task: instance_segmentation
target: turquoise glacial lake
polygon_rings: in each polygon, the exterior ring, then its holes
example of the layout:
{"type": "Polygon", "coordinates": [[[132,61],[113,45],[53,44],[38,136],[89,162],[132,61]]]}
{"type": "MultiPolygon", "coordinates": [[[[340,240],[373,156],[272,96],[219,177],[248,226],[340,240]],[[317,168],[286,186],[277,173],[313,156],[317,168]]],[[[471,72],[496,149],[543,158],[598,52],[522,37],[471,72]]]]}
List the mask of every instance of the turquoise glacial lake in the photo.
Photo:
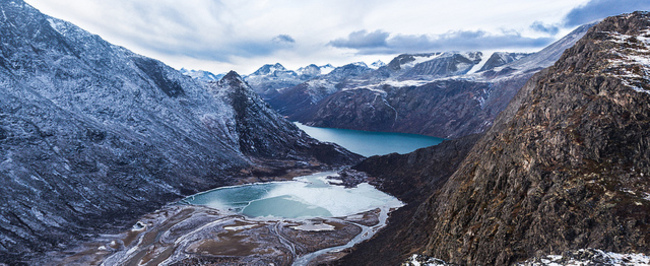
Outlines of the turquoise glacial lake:
{"type": "Polygon", "coordinates": [[[349,150],[367,157],[375,155],[383,155],[391,153],[398,153],[403,154],[408,153],[420,148],[436,145],[442,142],[445,139],[421,135],[384,132],[375,132],[344,129],[311,127],[296,122],[295,124],[302,130],[317,140],[336,143],[349,150]]]}

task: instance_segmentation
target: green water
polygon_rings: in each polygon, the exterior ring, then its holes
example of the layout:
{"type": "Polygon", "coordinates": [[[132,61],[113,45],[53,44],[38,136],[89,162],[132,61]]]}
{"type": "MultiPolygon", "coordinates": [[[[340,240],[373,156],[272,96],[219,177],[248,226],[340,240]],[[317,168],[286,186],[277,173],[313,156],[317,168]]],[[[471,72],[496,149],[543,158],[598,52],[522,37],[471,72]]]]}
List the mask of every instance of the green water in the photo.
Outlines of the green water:
{"type": "Polygon", "coordinates": [[[343,129],[310,127],[299,123],[294,123],[301,129],[314,138],[323,141],[336,143],[351,151],[367,157],[375,155],[383,155],[396,152],[401,154],[408,153],[420,148],[436,145],[442,142],[445,139],[427,136],[411,134],[383,132],[375,132],[343,129]]]}

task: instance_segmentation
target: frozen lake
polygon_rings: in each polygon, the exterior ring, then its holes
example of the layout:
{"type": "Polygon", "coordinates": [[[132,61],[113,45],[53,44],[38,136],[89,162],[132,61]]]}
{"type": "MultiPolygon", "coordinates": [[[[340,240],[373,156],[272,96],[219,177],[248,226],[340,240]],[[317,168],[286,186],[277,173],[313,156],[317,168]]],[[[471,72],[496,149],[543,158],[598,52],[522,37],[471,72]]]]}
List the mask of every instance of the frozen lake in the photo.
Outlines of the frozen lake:
{"type": "Polygon", "coordinates": [[[378,208],[395,208],[404,205],[398,199],[380,191],[365,183],[359,185],[355,188],[347,189],[341,186],[330,185],[325,177],[337,174],[334,172],[324,172],[306,176],[298,177],[291,181],[262,183],[220,188],[205,192],[186,198],[181,202],[196,205],[202,205],[221,210],[226,210],[252,217],[289,218],[338,217],[354,214],[378,208]]]}

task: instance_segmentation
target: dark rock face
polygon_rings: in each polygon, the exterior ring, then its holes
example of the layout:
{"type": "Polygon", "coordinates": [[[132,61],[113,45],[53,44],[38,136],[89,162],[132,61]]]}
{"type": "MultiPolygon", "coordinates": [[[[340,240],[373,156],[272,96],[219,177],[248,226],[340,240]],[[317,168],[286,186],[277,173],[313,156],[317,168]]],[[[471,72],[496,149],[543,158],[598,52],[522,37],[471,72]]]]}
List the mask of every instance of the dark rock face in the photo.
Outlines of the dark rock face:
{"type": "Polygon", "coordinates": [[[476,134],[453,140],[447,140],[435,146],[420,149],[408,154],[399,154],[395,153],[381,156],[372,156],[355,165],[352,169],[364,172],[375,179],[374,184],[380,189],[397,197],[406,203],[421,202],[444,183],[450,175],[454,173],[476,142],[481,138],[484,134],[476,134]]]}
{"type": "Polygon", "coordinates": [[[417,150],[409,154],[402,155],[394,154],[370,157],[353,167],[353,169],[367,173],[378,188],[397,197],[408,205],[391,213],[387,226],[383,229],[370,241],[362,243],[355,247],[353,252],[342,259],[338,264],[345,265],[398,265],[417,248],[427,242],[426,226],[421,220],[413,218],[419,207],[431,194],[435,194],[455,171],[474,145],[483,135],[477,134],[453,140],[447,140],[438,145],[417,150]]]}
{"type": "Polygon", "coordinates": [[[646,13],[636,13],[607,19],[593,28],[550,69],[529,83],[522,92],[521,101],[512,102],[518,109],[512,117],[482,139],[460,168],[445,186],[441,195],[431,202],[427,214],[431,219],[431,238],[425,250],[436,257],[456,263],[488,263],[505,264],[533,256],[537,253],[548,254],[588,247],[617,252],[649,252],[650,234],[650,203],[643,193],[649,189],[650,155],[649,116],[650,94],[643,89],[634,89],[629,76],[623,76],[617,72],[644,68],[626,59],[638,56],[637,48],[648,52],[647,43],[643,45],[626,39],[643,35],[650,26],[650,16],[646,13]]]}
{"type": "MultiPolygon", "coordinates": [[[[500,93],[512,94],[525,83],[524,78],[499,82],[503,91],[494,91],[494,84],[461,80],[443,80],[429,83],[421,86],[395,87],[387,85],[381,88],[385,93],[365,89],[341,91],[327,98],[305,114],[307,123],[312,126],[370,130],[375,131],[402,132],[450,138],[454,138],[484,131],[505,104],[503,100],[510,96],[496,95],[500,93]]],[[[304,115],[296,116],[301,122],[304,115]]]]}
{"type": "Polygon", "coordinates": [[[292,123],[284,119],[269,107],[237,73],[231,71],[219,82],[210,84],[213,90],[226,96],[227,103],[234,108],[235,128],[239,138],[239,147],[244,154],[257,159],[270,159],[285,158],[299,160],[313,157],[318,161],[336,165],[344,165],[362,158],[334,144],[323,144],[310,137],[300,130],[292,123]]]}
{"type": "Polygon", "coordinates": [[[555,65],[532,78],[496,120],[494,127],[476,144],[458,169],[445,184],[419,207],[408,229],[418,236],[409,251],[428,255],[456,264],[473,264],[506,265],[539,255],[560,254],[565,251],[592,248],[621,253],[650,252],[650,180],[650,136],[647,132],[650,128],[650,92],[639,84],[648,82],[646,60],[650,54],[647,39],[650,28],[650,14],[645,11],[606,19],[592,28],[576,45],[565,52],[555,65]]]}
{"type": "Polygon", "coordinates": [[[171,97],[176,97],[181,96],[185,94],[181,86],[178,82],[168,79],[163,71],[164,67],[162,63],[156,60],[147,58],[134,58],[133,63],[143,72],[154,82],[157,87],[161,89],[164,93],[171,97]]]}
{"type": "Polygon", "coordinates": [[[21,262],[33,255],[44,256],[46,251],[65,248],[99,233],[122,231],[141,215],[188,194],[237,182],[237,177],[246,177],[256,167],[279,169],[290,167],[314,168],[353,163],[358,157],[338,147],[320,143],[308,137],[272,111],[244,87],[229,86],[233,92],[229,96],[203,83],[196,82],[160,62],[137,55],[123,48],[112,45],[66,22],[46,16],[19,0],[0,1],[4,20],[0,21],[0,158],[0,247],[0,262],[21,262]],[[245,130],[265,128],[260,136],[245,130]],[[249,95],[243,101],[239,95],[249,95]]]}

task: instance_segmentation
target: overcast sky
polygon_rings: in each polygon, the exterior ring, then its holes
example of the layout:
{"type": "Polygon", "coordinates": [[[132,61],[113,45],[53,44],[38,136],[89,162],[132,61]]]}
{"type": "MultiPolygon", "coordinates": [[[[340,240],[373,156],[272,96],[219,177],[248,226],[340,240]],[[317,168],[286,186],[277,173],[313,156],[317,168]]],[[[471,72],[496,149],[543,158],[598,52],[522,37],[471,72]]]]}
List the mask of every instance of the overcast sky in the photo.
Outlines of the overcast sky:
{"type": "Polygon", "coordinates": [[[217,73],[234,70],[247,75],[264,64],[278,62],[291,69],[314,63],[319,65],[330,63],[336,66],[357,61],[373,62],[380,59],[387,63],[397,54],[404,53],[447,51],[536,51],[560,38],[578,25],[608,16],[636,10],[650,10],[650,0],[398,0],[326,0],[182,0],[24,0],[46,14],[69,21],[115,44],[120,45],[144,55],[158,59],[176,68],[202,69],[217,73]]]}

